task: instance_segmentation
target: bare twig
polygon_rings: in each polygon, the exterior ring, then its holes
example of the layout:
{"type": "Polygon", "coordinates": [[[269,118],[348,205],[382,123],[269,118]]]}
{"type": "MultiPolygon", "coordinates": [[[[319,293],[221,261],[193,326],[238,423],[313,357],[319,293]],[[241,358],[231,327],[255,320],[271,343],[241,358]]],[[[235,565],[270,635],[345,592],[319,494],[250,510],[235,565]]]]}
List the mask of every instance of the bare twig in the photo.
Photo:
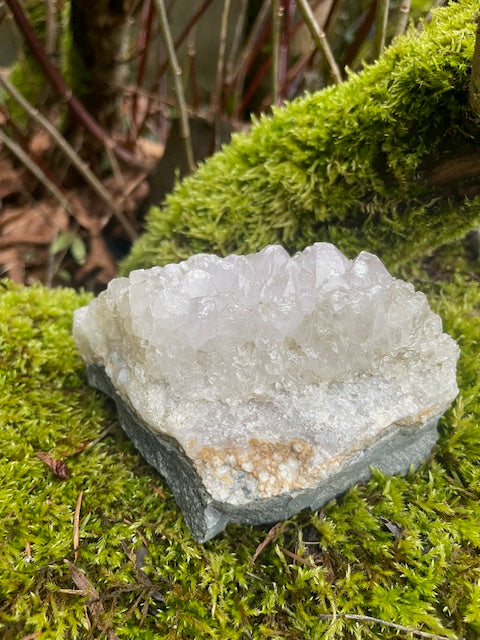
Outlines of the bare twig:
{"type": "Polygon", "coordinates": [[[477,19],[476,35],[474,51],[473,55],[471,76],[469,90],[469,104],[478,117],[480,114],[480,14],[477,19]]]}
{"type": "Polygon", "coordinates": [[[370,616],[353,614],[319,614],[319,618],[326,620],[334,620],[338,618],[341,618],[349,620],[370,622],[378,624],[398,630],[407,632],[416,635],[420,637],[429,638],[433,640],[452,640],[447,637],[422,631],[417,629],[408,627],[370,616]]]}
{"type": "Polygon", "coordinates": [[[196,167],[194,159],[190,131],[189,121],[186,108],[186,103],[181,78],[182,73],[181,68],[178,63],[171,34],[166,10],[164,0],[154,0],[155,5],[159,19],[161,29],[166,48],[170,66],[172,72],[180,119],[181,133],[184,143],[187,163],[190,173],[194,171],[196,167]]]}
{"type": "Polygon", "coordinates": [[[324,55],[335,83],[340,84],[342,81],[341,73],[332,52],[324,31],[321,29],[316,20],[312,10],[307,0],[296,0],[297,7],[304,20],[312,38],[318,48],[324,55]]]}
{"type": "Polygon", "coordinates": [[[57,9],[55,0],[46,0],[46,51],[49,56],[51,56],[55,53],[58,33],[57,9]]]}
{"type": "Polygon", "coordinates": [[[396,27],[395,34],[397,36],[402,35],[407,29],[410,10],[411,0],[401,0],[400,5],[398,9],[398,14],[396,27]]]}
{"type": "Polygon", "coordinates": [[[83,491],[80,491],[76,504],[74,515],[73,524],[73,540],[74,560],[77,561],[79,542],[79,531],[80,513],[83,496],[83,491]]]}
{"type": "MultiPolygon", "coordinates": [[[[196,54],[196,39],[198,23],[194,23],[188,34],[187,46],[186,79],[188,81],[190,89],[191,103],[194,113],[197,113],[200,104],[200,100],[197,81],[196,54]]],[[[201,5],[201,0],[196,0],[195,11],[196,14],[201,5]]],[[[175,45],[177,47],[176,42],[175,45]]]]}
{"type": "Polygon", "coordinates": [[[235,28],[232,40],[228,59],[226,67],[227,76],[230,77],[240,45],[245,25],[246,16],[248,5],[248,0],[240,0],[240,7],[238,11],[235,28]]]}
{"type": "Polygon", "coordinates": [[[215,85],[211,100],[211,107],[212,113],[216,123],[219,119],[220,115],[223,89],[225,64],[225,56],[229,16],[230,14],[231,0],[224,0],[224,5],[221,19],[220,38],[218,55],[217,60],[217,65],[215,85]]]}
{"type": "Polygon", "coordinates": [[[283,6],[280,6],[280,0],[272,0],[272,105],[278,105],[279,101],[279,75],[280,33],[283,14],[283,6]]]}
{"type": "MultiPolygon", "coordinates": [[[[83,177],[116,217],[125,230],[129,237],[133,240],[137,237],[137,233],[128,219],[115,203],[110,194],[105,188],[101,182],[83,161],[69,143],[51,123],[18,92],[12,84],[7,79],[0,76],[0,84],[25,111],[42,127],[46,130],[59,147],[71,161],[83,177]]],[[[69,208],[64,204],[65,199],[62,195],[63,200],[61,202],[67,211],[71,212],[69,208]]]]}
{"type": "Polygon", "coordinates": [[[269,531],[264,539],[258,546],[255,552],[250,561],[250,564],[252,567],[256,560],[261,553],[268,544],[270,542],[275,538],[277,534],[281,532],[285,526],[285,522],[279,522],[272,527],[269,531]]]}
{"type": "Polygon", "coordinates": [[[12,139],[0,128],[0,139],[5,145],[30,171],[59,202],[70,215],[74,216],[74,212],[71,205],[59,189],[45,173],[28,155],[21,147],[19,144],[12,139]]]}
{"type": "Polygon", "coordinates": [[[288,72],[288,50],[291,37],[293,32],[291,28],[291,25],[295,10],[295,5],[293,0],[282,0],[283,12],[283,24],[280,41],[279,50],[278,87],[279,85],[279,104],[282,104],[285,98],[286,81],[288,72]]]}
{"type": "Polygon", "coordinates": [[[344,66],[350,66],[355,60],[363,44],[367,38],[370,32],[375,19],[376,5],[376,0],[372,0],[355,34],[355,37],[348,49],[344,61],[344,66]]]}
{"type": "Polygon", "coordinates": [[[114,143],[105,131],[86,109],[82,103],[73,95],[72,90],[68,87],[57,69],[51,62],[33,30],[17,0],[5,0],[14,18],[16,23],[35,58],[53,87],[64,101],[72,113],[85,127],[91,134],[105,146],[109,146],[119,158],[129,164],[138,168],[144,168],[143,163],[126,149],[120,145],[114,143]]]}
{"type": "Polygon", "coordinates": [[[252,61],[267,35],[268,31],[266,28],[270,10],[270,0],[264,0],[253,25],[249,32],[249,35],[235,66],[226,81],[231,94],[235,94],[235,104],[237,102],[244,83],[245,77],[250,67],[252,61]]]}
{"type": "Polygon", "coordinates": [[[389,4],[389,0],[377,0],[375,20],[375,36],[373,46],[373,54],[375,59],[378,59],[383,53],[385,47],[386,33],[388,20],[389,4]]]}
{"type": "MultiPolygon", "coordinates": [[[[177,49],[183,42],[192,29],[196,24],[200,18],[204,13],[213,0],[204,0],[203,4],[195,11],[190,19],[182,31],[177,37],[174,42],[174,48],[177,49]]],[[[159,67],[158,74],[160,77],[164,73],[168,66],[168,60],[159,67]]]]}
{"type": "Polygon", "coordinates": [[[297,562],[311,568],[317,568],[317,564],[316,566],[312,561],[302,557],[295,553],[290,551],[282,546],[279,546],[279,548],[284,554],[293,559],[297,562]]]}
{"type": "MultiPolygon", "coordinates": [[[[143,83],[152,31],[152,25],[154,13],[154,9],[152,0],[146,0],[143,7],[140,32],[138,42],[138,48],[140,55],[137,72],[136,83],[138,87],[143,83]]],[[[132,98],[131,113],[131,117],[132,139],[135,140],[139,133],[138,112],[138,94],[134,93],[132,98]]]]}
{"type": "Polygon", "coordinates": [[[340,9],[340,5],[343,0],[332,0],[331,5],[324,23],[323,28],[328,35],[335,27],[340,9]]]}

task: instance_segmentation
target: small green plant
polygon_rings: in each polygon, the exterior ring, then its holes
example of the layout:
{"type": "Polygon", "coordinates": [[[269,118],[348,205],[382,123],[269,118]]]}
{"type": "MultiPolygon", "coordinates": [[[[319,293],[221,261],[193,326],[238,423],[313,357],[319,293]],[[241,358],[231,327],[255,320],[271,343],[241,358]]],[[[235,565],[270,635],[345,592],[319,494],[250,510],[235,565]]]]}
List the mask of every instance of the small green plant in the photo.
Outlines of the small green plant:
{"type": "Polygon", "coordinates": [[[63,253],[68,250],[78,265],[82,265],[85,263],[87,252],[84,240],[77,234],[71,231],[67,231],[59,234],[55,239],[50,246],[50,254],[53,256],[63,253]]]}

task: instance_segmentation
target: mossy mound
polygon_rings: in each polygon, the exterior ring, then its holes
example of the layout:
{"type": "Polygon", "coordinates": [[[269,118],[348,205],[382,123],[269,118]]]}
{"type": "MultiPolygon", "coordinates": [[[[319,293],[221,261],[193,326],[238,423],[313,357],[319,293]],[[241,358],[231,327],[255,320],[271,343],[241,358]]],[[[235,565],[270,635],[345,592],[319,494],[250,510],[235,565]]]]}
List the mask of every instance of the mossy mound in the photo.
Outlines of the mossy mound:
{"type": "Polygon", "coordinates": [[[198,252],[247,253],[277,242],[293,252],[317,241],[333,241],[346,255],[355,256],[361,248],[379,254],[390,268],[461,235],[480,220],[480,185],[466,184],[460,170],[463,164],[471,166],[472,153],[479,163],[480,124],[466,103],[473,50],[477,0],[462,0],[436,12],[433,20],[420,35],[413,27],[407,35],[397,39],[376,64],[353,76],[345,83],[295,101],[256,122],[250,133],[234,135],[233,141],[175,188],[162,207],[150,210],[145,231],[122,266],[123,274],[133,269],[177,261],[198,252]]]}
{"type": "Polygon", "coordinates": [[[403,479],[375,473],[369,484],[358,486],[319,513],[306,512],[286,522],[252,565],[253,554],[269,529],[234,526],[204,546],[192,540],[173,499],[161,478],[145,465],[122,434],[110,404],[86,384],[85,369],[70,335],[73,308],[85,303],[88,297],[68,290],[48,290],[38,286],[26,289],[5,281],[0,290],[0,637],[15,640],[38,633],[42,640],[85,638],[156,639],[216,638],[220,639],[411,638],[411,633],[369,620],[346,619],[344,614],[370,617],[448,637],[478,638],[480,631],[480,441],[478,425],[480,414],[478,363],[480,356],[480,285],[466,276],[450,284],[429,285],[430,299],[445,320],[446,329],[459,341],[462,352],[459,368],[460,396],[441,424],[441,439],[432,459],[403,479]],[[36,455],[41,451],[66,461],[70,477],[62,480],[36,455]],[[73,550],[75,509],[82,491],[76,555],[73,550]],[[102,441],[77,451],[110,425],[112,430],[102,441]]]}

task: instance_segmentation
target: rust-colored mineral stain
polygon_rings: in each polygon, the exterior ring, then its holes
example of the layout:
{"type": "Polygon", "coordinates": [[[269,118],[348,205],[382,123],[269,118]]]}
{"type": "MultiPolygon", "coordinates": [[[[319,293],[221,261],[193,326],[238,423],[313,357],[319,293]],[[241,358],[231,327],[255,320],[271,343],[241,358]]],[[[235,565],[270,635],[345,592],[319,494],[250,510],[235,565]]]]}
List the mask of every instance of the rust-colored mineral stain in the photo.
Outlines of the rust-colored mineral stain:
{"type": "Polygon", "coordinates": [[[303,440],[297,438],[287,442],[271,442],[257,438],[250,438],[246,449],[235,447],[214,448],[206,445],[200,449],[196,457],[200,464],[218,473],[219,478],[225,486],[231,485],[233,481],[232,475],[243,472],[249,473],[258,483],[257,487],[260,494],[265,493],[274,485],[276,491],[284,491],[300,485],[312,472],[311,463],[314,453],[312,446],[303,440]],[[291,464],[288,475],[282,470],[282,466],[291,464]]]}

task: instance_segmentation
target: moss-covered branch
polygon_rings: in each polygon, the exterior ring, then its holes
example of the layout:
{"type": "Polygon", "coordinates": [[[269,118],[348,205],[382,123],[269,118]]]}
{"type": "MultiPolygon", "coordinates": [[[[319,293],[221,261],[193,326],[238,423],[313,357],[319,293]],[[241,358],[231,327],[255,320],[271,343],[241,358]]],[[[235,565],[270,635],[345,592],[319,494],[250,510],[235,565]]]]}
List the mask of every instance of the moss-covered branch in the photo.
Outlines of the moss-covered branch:
{"type": "Polygon", "coordinates": [[[462,235],[480,221],[480,172],[477,160],[480,126],[467,101],[474,45],[476,0],[461,0],[435,12],[433,20],[420,34],[414,29],[396,40],[379,61],[343,84],[297,100],[254,123],[251,133],[234,136],[233,142],[201,166],[194,175],[180,183],[162,206],[151,210],[144,233],[123,265],[123,271],[180,260],[195,252],[248,252],[277,241],[293,251],[318,240],[332,241],[350,256],[363,248],[379,254],[391,268],[462,235]]]}

